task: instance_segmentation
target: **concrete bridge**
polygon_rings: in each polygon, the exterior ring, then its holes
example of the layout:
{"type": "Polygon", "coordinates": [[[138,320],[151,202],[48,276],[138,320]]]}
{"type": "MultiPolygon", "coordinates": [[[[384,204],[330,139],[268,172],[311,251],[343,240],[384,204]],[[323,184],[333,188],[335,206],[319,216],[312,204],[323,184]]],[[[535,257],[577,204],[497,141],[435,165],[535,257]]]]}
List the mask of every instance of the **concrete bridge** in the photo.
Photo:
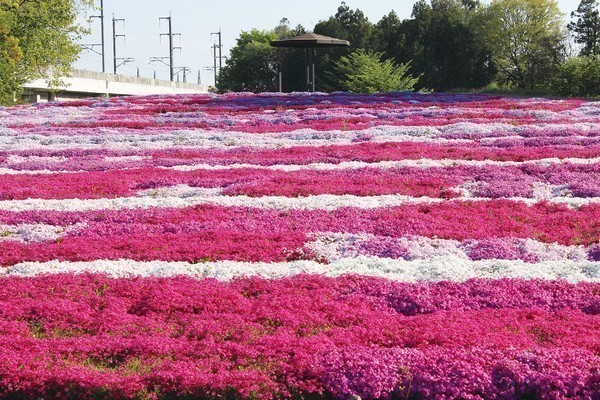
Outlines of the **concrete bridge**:
{"type": "Polygon", "coordinates": [[[208,93],[208,86],[196,84],[129,76],[84,70],[74,69],[71,77],[64,79],[66,86],[58,88],[50,88],[45,80],[40,79],[24,84],[23,101],[38,102],[75,99],[87,97],[139,95],[164,94],[181,94],[208,93]]]}

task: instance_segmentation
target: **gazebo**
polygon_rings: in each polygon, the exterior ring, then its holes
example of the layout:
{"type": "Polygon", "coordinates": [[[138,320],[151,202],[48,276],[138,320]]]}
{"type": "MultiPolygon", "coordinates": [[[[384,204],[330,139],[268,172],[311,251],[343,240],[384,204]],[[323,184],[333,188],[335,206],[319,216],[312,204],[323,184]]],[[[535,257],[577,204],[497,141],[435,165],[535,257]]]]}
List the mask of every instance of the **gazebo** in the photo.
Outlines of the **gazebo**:
{"type": "MultiPolygon", "coordinates": [[[[274,47],[285,47],[306,48],[306,83],[307,91],[314,92],[315,90],[315,48],[322,48],[346,46],[350,45],[349,41],[316,34],[311,32],[294,37],[270,42],[270,45],[274,47]]],[[[281,90],[281,80],[279,89],[281,90]]]]}

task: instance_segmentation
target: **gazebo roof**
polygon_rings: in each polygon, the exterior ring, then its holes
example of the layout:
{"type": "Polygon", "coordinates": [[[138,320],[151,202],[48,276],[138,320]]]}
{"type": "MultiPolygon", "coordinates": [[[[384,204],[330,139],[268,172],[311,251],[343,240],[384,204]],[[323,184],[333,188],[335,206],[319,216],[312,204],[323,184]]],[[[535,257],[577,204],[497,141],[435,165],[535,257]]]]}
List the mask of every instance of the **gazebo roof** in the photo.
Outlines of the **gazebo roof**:
{"type": "Polygon", "coordinates": [[[349,41],[316,34],[311,32],[312,33],[307,33],[294,37],[270,42],[270,45],[276,47],[286,47],[309,48],[335,47],[338,46],[348,46],[350,45],[349,41]]]}

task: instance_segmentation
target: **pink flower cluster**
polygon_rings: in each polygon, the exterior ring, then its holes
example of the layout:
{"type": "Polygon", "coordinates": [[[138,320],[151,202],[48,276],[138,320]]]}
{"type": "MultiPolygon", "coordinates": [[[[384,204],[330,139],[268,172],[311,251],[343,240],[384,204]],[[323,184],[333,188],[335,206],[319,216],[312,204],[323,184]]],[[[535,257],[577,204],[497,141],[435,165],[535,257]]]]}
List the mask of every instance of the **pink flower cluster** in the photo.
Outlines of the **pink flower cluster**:
{"type": "Polygon", "coordinates": [[[484,95],[404,94],[297,94],[156,96],[85,100],[0,109],[0,398],[108,398],[141,399],[195,398],[292,399],[346,399],[356,394],[364,399],[600,399],[600,103],[577,100],[515,99],[484,95]]]}
{"type": "Polygon", "coordinates": [[[325,394],[342,398],[356,393],[367,399],[401,395],[412,398],[450,397],[509,398],[532,396],[536,398],[593,398],[600,382],[598,369],[600,342],[598,336],[600,309],[597,300],[598,284],[510,280],[428,284],[401,284],[380,279],[351,276],[336,279],[308,276],[273,281],[248,279],[225,283],[178,278],[162,279],[111,279],[88,275],[74,276],[62,275],[30,279],[3,278],[0,287],[0,346],[3,356],[0,361],[1,393],[30,397],[65,396],[156,397],[212,394],[267,398],[325,394]]]}
{"type": "MultiPolygon", "coordinates": [[[[52,242],[30,243],[0,242],[0,264],[6,266],[25,261],[44,261],[55,260],[88,261],[98,259],[119,259],[181,261],[195,262],[201,260],[274,261],[290,259],[289,250],[300,249],[307,240],[307,235],[313,232],[367,233],[392,238],[414,235],[460,240],[504,238],[534,238],[540,242],[587,246],[597,243],[599,234],[600,205],[583,206],[578,211],[562,206],[540,203],[533,206],[502,200],[486,202],[445,202],[440,204],[416,205],[370,210],[347,208],[332,211],[316,210],[295,210],[283,211],[235,207],[199,206],[181,209],[150,209],[115,211],[97,211],[81,213],[50,212],[0,213],[0,223],[13,225],[35,221],[50,225],[75,224],[85,222],[86,226],[52,242]]],[[[472,250],[476,260],[479,249],[472,250]]]]}

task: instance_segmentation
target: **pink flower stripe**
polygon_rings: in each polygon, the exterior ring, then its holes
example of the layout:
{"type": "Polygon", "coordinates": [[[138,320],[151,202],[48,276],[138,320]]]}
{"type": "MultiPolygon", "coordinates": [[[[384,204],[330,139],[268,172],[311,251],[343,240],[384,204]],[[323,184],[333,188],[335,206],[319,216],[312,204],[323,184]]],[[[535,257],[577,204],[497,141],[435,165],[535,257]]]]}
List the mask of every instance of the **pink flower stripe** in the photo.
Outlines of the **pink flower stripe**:
{"type": "Polygon", "coordinates": [[[441,204],[415,205],[369,210],[346,208],[333,211],[317,211],[296,210],[282,211],[234,207],[228,208],[204,205],[183,209],[159,209],[62,213],[56,212],[28,212],[20,213],[0,212],[0,222],[9,226],[32,222],[61,226],[85,222],[86,226],[69,233],[53,242],[37,243],[0,242],[0,264],[6,266],[25,261],[47,261],[51,260],[86,261],[97,259],[119,259],[179,261],[197,262],[203,260],[266,261],[284,261],[306,256],[303,252],[297,253],[307,241],[307,234],[314,232],[368,233],[382,236],[397,237],[412,235],[458,240],[499,238],[503,237],[530,238],[549,243],[555,242],[566,245],[591,245],[598,242],[600,235],[600,205],[587,205],[575,211],[564,206],[541,203],[531,206],[521,203],[502,200],[484,202],[446,202],[441,204]]]}
{"type": "Polygon", "coordinates": [[[81,198],[88,199],[132,196],[141,190],[161,188],[183,184],[192,186],[226,188],[225,193],[233,195],[245,194],[257,197],[263,195],[304,196],[314,194],[340,194],[373,195],[396,193],[415,196],[444,197],[455,197],[450,192],[450,188],[457,185],[461,181],[446,178],[442,175],[419,170],[419,176],[411,176],[412,170],[383,171],[379,170],[337,171],[304,171],[290,172],[247,169],[249,168],[221,171],[196,171],[184,172],[160,169],[119,170],[115,171],[44,175],[0,175],[0,199],[5,200],[36,198],[52,199],[81,198]]]}
{"type": "Polygon", "coordinates": [[[185,172],[161,169],[114,170],[105,172],[86,172],[66,174],[32,175],[27,174],[11,175],[0,175],[0,200],[15,200],[31,198],[52,199],[80,198],[85,199],[132,196],[144,189],[155,189],[184,184],[195,187],[224,188],[225,195],[272,196],[282,196],[293,197],[324,194],[342,195],[347,194],[366,196],[393,194],[409,195],[417,197],[450,198],[459,196],[456,186],[465,185],[470,187],[469,196],[494,198],[509,197],[534,197],[536,188],[541,183],[558,185],[572,197],[600,197],[600,164],[575,165],[566,163],[547,166],[524,165],[520,167],[500,167],[496,166],[474,167],[466,166],[428,169],[412,168],[373,169],[369,168],[331,171],[320,171],[304,170],[287,172],[260,169],[238,168],[231,170],[200,170],[185,172]]]}
{"type": "Polygon", "coordinates": [[[178,148],[153,151],[61,150],[52,151],[43,149],[9,152],[0,152],[0,168],[9,168],[14,170],[89,171],[104,171],[113,169],[164,167],[201,164],[214,165],[249,164],[266,166],[273,165],[304,165],[314,163],[330,163],[335,164],[346,161],[356,161],[371,162],[426,159],[433,160],[453,159],[458,160],[484,160],[520,162],[551,158],[578,158],[585,159],[597,157],[600,152],[600,145],[580,146],[553,146],[547,145],[523,147],[522,145],[507,147],[491,147],[479,142],[467,145],[412,142],[380,143],[364,142],[351,145],[329,146],[316,147],[312,146],[298,146],[284,149],[266,150],[245,147],[227,151],[192,148],[178,148]],[[142,157],[138,160],[119,160],[118,157],[142,157]],[[11,155],[21,157],[18,161],[10,160],[11,155]],[[115,161],[107,161],[105,157],[116,157],[115,161]]]}
{"type": "Polygon", "coordinates": [[[31,279],[3,278],[0,291],[2,323],[0,327],[2,394],[27,397],[67,395],[79,397],[103,396],[131,398],[213,394],[249,398],[292,397],[293,393],[342,397],[357,394],[365,398],[453,396],[491,398],[545,397],[551,391],[556,398],[593,398],[600,381],[598,370],[599,326],[597,296],[598,284],[508,280],[429,284],[400,284],[378,279],[350,276],[334,279],[306,276],[274,281],[245,279],[226,284],[210,280],[199,281],[181,278],[116,280],[95,276],[58,276],[31,279]]]}

